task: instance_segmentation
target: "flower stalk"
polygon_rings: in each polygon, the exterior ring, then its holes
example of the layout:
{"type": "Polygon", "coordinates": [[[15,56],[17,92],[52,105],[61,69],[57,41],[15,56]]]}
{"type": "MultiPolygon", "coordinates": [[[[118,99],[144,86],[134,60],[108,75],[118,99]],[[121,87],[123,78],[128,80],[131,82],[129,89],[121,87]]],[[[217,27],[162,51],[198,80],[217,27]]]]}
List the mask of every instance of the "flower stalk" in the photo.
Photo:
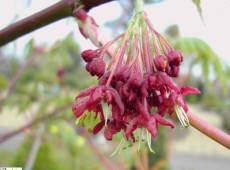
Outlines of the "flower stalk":
{"type": "Polygon", "coordinates": [[[205,121],[201,119],[197,116],[189,111],[187,113],[188,118],[190,121],[191,126],[192,126],[196,129],[202,133],[215,141],[225,147],[229,149],[230,149],[230,135],[229,135],[225,133],[219,129],[216,128],[205,121]]]}

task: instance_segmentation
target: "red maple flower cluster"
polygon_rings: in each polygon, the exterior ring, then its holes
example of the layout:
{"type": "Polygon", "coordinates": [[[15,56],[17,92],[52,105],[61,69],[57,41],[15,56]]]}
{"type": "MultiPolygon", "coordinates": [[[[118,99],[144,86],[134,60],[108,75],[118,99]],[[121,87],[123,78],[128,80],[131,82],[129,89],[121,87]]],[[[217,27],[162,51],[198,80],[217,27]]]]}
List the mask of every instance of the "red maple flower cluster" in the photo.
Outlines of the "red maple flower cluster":
{"type": "Polygon", "coordinates": [[[150,148],[150,138],[156,138],[159,125],[174,127],[173,123],[163,117],[167,114],[171,116],[175,112],[181,122],[183,127],[187,127],[189,123],[186,113],[188,109],[183,96],[191,93],[196,94],[201,93],[196,88],[188,87],[179,88],[174,82],[172,77],[178,77],[181,62],[183,61],[183,55],[178,51],[173,49],[167,41],[154,29],[145,13],[136,13],[125,34],[119,35],[113,40],[101,46],[95,50],[87,50],[81,53],[82,57],[86,63],[86,69],[92,76],[98,76],[98,85],[91,87],[80,92],[76,98],[77,102],[72,108],[76,118],[80,118],[85,114],[94,114],[94,121],[99,116],[99,122],[92,128],[92,133],[96,134],[104,128],[104,135],[107,140],[112,140],[114,135],[120,132],[124,133],[125,139],[134,143],[139,139],[143,139],[143,134],[135,133],[140,130],[146,129],[146,139],[150,148]],[[107,50],[120,39],[113,52],[107,50]],[[110,110],[105,112],[103,108],[104,103],[110,106],[110,110]],[[139,24],[135,24],[136,19],[139,24]]]}

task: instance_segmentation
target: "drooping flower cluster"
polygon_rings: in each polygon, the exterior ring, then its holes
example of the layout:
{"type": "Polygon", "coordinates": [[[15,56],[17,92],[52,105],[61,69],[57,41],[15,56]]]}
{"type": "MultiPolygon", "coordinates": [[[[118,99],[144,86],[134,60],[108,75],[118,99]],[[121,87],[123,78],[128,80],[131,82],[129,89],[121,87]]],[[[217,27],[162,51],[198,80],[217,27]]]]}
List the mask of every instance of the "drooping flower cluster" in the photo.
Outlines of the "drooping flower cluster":
{"type": "MultiPolygon", "coordinates": [[[[82,52],[82,57],[86,63],[86,68],[90,75],[98,77],[98,85],[91,87],[80,92],[76,97],[77,103],[72,107],[75,117],[84,122],[86,115],[94,115],[92,119],[95,120],[99,115],[99,121],[92,129],[92,133],[96,134],[103,129],[104,133],[104,137],[108,140],[112,140],[114,135],[120,132],[124,134],[125,140],[130,143],[134,143],[138,140],[146,140],[150,148],[151,137],[156,138],[159,125],[174,127],[172,122],[164,118],[167,113],[170,117],[174,113],[176,113],[183,127],[189,127],[189,121],[186,115],[188,109],[183,96],[191,93],[196,94],[201,93],[196,88],[188,87],[179,88],[174,82],[172,77],[178,77],[181,62],[183,61],[183,55],[178,51],[173,49],[167,41],[154,29],[145,12],[138,12],[133,17],[126,32],[116,37],[112,40],[102,45],[96,50],[90,49],[82,52]],[[110,111],[103,111],[103,104],[109,105],[110,111]],[[108,50],[114,45],[116,45],[115,51],[108,50]]],[[[89,16],[81,11],[78,18],[85,22],[89,16]],[[83,13],[85,17],[79,17],[83,13]]],[[[126,142],[121,142],[122,146],[126,142]]]]}

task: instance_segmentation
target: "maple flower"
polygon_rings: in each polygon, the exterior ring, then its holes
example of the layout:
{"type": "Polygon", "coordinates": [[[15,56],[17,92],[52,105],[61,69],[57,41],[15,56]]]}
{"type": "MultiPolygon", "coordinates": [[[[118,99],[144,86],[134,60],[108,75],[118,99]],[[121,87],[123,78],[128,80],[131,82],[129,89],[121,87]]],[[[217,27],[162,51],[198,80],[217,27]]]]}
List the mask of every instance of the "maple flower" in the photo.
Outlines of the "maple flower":
{"type": "MultiPolygon", "coordinates": [[[[173,49],[169,43],[154,29],[146,13],[142,11],[138,11],[134,15],[128,26],[126,32],[117,36],[112,40],[104,44],[100,44],[96,50],[89,49],[82,52],[81,55],[86,64],[86,69],[92,76],[98,76],[98,85],[86,89],[80,92],[76,98],[77,102],[72,108],[74,114],[77,119],[81,119],[80,123],[84,125],[87,117],[95,113],[92,119],[95,123],[92,128],[92,133],[95,135],[101,131],[104,131],[104,137],[108,140],[113,140],[113,136],[118,133],[122,133],[123,137],[116,152],[135,143],[143,140],[147,142],[150,150],[153,151],[151,147],[151,138],[156,138],[158,133],[159,126],[166,126],[174,129],[174,124],[165,118],[165,114],[170,116],[174,113],[176,113],[183,127],[189,127],[189,121],[186,115],[188,108],[184,99],[184,95],[191,94],[198,94],[201,92],[195,88],[189,87],[179,87],[174,82],[172,78],[178,77],[180,69],[180,65],[183,61],[183,57],[180,51],[173,49]],[[103,110],[103,105],[107,105],[108,110],[103,110]],[[112,52],[110,51],[111,47],[116,49],[112,52]]],[[[85,37],[90,37],[91,32],[93,34],[92,28],[98,28],[93,19],[81,10],[76,15],[84,24],[81,31],[85,37]]],[[[95,42],[96,37],[92,38],[95,42]]]]}

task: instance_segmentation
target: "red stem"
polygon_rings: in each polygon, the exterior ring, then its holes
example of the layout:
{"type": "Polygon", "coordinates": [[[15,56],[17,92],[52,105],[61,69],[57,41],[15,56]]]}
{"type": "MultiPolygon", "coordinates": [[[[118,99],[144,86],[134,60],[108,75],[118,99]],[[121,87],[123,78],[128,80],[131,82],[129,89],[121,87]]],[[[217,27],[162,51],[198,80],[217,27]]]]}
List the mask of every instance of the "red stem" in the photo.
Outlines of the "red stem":
{"type": "Polygon", "coordinates": [[[222,145],[229,149],[230,149],[230,135],[227,134],[222,131],[211,125],[205,121],[201,119],[194,114],[190,112],[187,112],[187,115],[191,125],[192,126],[199,131],[212,139],[222,145]]]}

